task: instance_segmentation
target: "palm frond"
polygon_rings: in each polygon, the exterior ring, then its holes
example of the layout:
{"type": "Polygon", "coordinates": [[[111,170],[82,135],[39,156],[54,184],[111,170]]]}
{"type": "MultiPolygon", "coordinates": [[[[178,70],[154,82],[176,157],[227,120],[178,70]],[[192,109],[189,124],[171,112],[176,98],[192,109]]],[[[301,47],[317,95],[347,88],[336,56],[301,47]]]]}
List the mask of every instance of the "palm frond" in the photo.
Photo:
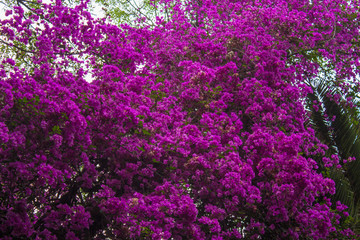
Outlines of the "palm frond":
{"type": "MultiPolygon", "coordinates": [[[[349,207],[348,211],[355,221],[354,228],[359,228],[357,232],[360,233],[360,158],[360,137],[359,116],[358,111],[346,108],[345,105],[341,105],[329,98],[329,94],[333,94],[337,91],[330,87],[328,81],[318,81],[316,87],[313,87],[313,93],[308,95],[307,104],[307,109],[311,112],[310,119],[310,124],[316,131],[317,137],[325,144],[330,147],[326,155],[330,156],[333,154],[339,154],[342,159],[347,159],[354,156],[357,160],[347,165],[342,169],[333,168],[329,170],[329,176],[335,181],[336,187],[336,193],[332,198],[332,202],[340,201],[349,207]],[[319,109],[313,107],[314,103],[318,103],[319,109]]],[[[321,168],[322,166],[321,159],[317,159],[321,168]]]]}

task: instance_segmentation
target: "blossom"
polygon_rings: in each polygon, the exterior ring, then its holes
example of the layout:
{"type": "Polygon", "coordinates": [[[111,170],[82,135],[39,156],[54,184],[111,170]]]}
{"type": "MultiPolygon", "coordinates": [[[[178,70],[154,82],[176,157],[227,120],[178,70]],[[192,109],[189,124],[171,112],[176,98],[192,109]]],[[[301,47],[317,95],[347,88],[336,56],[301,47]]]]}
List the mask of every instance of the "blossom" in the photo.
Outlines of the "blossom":
{"type": "MultiPolygon", "coordinates": [[[[339,228],[340,217],[346,217],[345,206],[340,203],[333,207],[326,196],[335,193],[335,183],[320,173],[315,157],[326,167],[342,165],[338,155],[326,156],[327,146],[314,137],[314,130],[306,125],[306,111],[301,101],[311,92],[304,79],[319,75],[317,57],[331,61],[339,77],[356,82],[354,68],[342,64],[353,58],[349,66],[359,66],[357,49],[351,41],[359,36],[356,22],[341,18],[357,11],[358,5],[349,5],[344,0],[305,3],[301,1],[216,1],[206,1],[200,6],[195,0],[185,3],[169,0],[159,2],[172,12],[168,21],[158,20],[155,26],[131,27],[125,23],[119,27],[102,20],[94,20],[86,10],[86,1],[73,8],[63,6],[62,1],[46,4],[25,14],[21,7],[15,7],[10,19],[0,20],[0,32],[9,47],[25,47],[23,60],[16,57],[0,62],[0,103],[0,235],[12,238],[52,239],[81,239],[85,237],[97,239],[219,239],[272,237],[276,239],[301,238],[323,239],[344,234],[351,236],[352,231],[339,228]],[[92,82],[86,81],[85,75],[91,75],[92,82]],[[317,48],[316,57],[311,56],[317,48]]],[[[346,93],[346,86],[338,88],[342,94],[346,93]]],[[[338,93],[333,99],[338,100],[342,97],[338,93]]],[[[313,105],[316,111],[321,105],[313,105]]]]}

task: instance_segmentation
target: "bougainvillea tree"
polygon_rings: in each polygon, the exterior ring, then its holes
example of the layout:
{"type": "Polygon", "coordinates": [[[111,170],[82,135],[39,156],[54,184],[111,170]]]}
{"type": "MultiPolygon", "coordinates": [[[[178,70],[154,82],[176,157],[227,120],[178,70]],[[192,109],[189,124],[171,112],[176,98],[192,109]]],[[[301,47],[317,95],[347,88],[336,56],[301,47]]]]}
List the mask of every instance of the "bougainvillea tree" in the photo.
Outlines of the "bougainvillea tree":
{"type": "Polygon", "coordinates": [[[357,88],[359,37],[357,18],[359,4],[355,2],[339,0],[300,0],[188,1],[160,0],[166,11],[168,20],[158,17],[154,26],[147,26],[140,19],[136,28],[125,24],[118,27],[103,20],[94,20],[86,10],[86,1],[74,8],[66,7],[58,0],[51,4],[37,4],[41,7],[26,12],[19,6],[7,12],[8,17],[0,22],[1,44],[17,53],[0,60],[0,239],[336,239],[353,239],[352,231],[343,226],[347,214],[342,203],[331,204],[330,196],[335,193],[334,182],[322,175],[315,160],[323,157],[326,168],[343,161],[336,156],[325,158],[326,145],[314,137],[314,131],[305,125],[306,115],[304,99],[311,90],[306,83],[317,76],[324,65],[333,71],[336,90],[343,95],[328,96],[336,100],[357,88]]]}

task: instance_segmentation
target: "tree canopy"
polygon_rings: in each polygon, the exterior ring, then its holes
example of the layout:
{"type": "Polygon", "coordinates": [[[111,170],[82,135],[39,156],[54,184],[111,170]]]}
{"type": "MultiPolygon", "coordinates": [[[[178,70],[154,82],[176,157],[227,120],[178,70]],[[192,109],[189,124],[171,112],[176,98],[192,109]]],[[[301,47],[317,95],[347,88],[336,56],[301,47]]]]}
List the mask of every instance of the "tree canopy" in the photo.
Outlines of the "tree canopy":
{"type": "MultiPolygon", "coordinates": [[[[337,191],[329,173],[337,167],[342,175],[342,166],[353,159],[351,155],[339,151],[340,141],[311,127],[319,118],[308,116],[310,111],[317,112],[330,101],[351,110],[359,89],[359,12],[360,2],[340,0],[256,0],[190,1],[164,0],[146,2],[148,7],[161,11],[150,25],[142,15],[132,24],[113,25],[104,19],[94,19],[87,10],[87,1],[81,1],[76,7],[70,7],[57,0],[50,4],[33,2],[24,9],[24,0],[6,13],[8,18],[0,21],[0,43],[3,50],[0,66],[0,239],[7,239],[291,239],[355,239],[345,205],[330,200],[337,191]],[[331,74],[331,88],[324,94],[321,79],[326,72],[331,74]]],[[[328,115],[324,126],[337,117],[328,115]]]]}

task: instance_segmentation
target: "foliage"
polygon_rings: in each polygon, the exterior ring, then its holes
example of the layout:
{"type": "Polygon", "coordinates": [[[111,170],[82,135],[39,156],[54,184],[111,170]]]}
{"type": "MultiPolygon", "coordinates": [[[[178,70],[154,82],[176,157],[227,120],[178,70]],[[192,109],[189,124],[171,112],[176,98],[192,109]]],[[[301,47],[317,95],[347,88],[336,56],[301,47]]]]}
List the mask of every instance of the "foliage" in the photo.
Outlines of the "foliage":
{"type": "MultiPolygon", "coordinates": [[[[320,168],[326,172],[328,176],[335,180],[336,188],[336,193],[332,198],[332,202],[340,201],[349,207],[347,211],[350,215],[350,219],[353,225],[352,227],[358,234],[360,231],[360,221],[359,217],[360,209],[360,190],[358,182],[360,167],[358,159],[360,159],[359,124],[358,120],[359,118],[358,108],[353,107],[354,101],[348,102],[343,98],[335,99],[332,97],[336,91],[336,87],[330,82],[335,82],[328,75],[321,79],[315,79],[311,84],[314,90],[308,99],[308,105],[312,112],[310,116],[311,121],[310,125],[316,130],[316,136],[329,147],[326,154],[327,158],[333,158],[339,155],[340,159],[336,159],[336,164],[327,169],[324,165],[320,168]],[[317,84],[316,88],[313,83],[317,84]]],[[[356,94],[352,90],[348,92],[348,98],[353,98],[356,94]]],[[[336,96],[341,96],[338,92],[336,96]]]]}
{"type": "Polygon", "coordinates": [[[317,76],[326,63],[330,65],[339,83],[335,86],[339,94],[328,95],[332,99],[349,94],[349,86],[356,89],[359,59],[358,3],[339,0],[289,1],[175,1],[165,0],[152,3],[170,12],[166,21],[160,15],[152,26],[142,25],[135,28],[125,24],[118,27],[101,20],[94,20],[86,10],[87,4],[83,2],[71,9],[58,0],[51,4],[45,4],[25,14],[21,7],[15,6],[10,18],[0,22],[1,42],[22,53],[22,57],[3,57],[0,67],[0,232],[1,239],[264,239],[354,239],[344,205],[331,203],[330,196],[335,193],[335,183],[329,178],[329,169],[342,161],[343,153],[337,150],[330,159],[326,154],[329,138],[316,138],[314,130],[306,126],[307,117],[303,102],[307,94],[316,94],[305,82],[317,76]],[[22,59],[31,59],[25,67],[22,59]]]}
{"type": "Polygon", "coordinates": [[[142,23],[148,26],[155,26],[156,24],[157,18],[162,17],[167,20],[170,18],[170,13],[169,9],[164,7],[164,3],[151,0],[136,1],[130,0],[95,0],[95,2],[101,5],[108,16],[110,16],[114,23],[119,25],[123,23],[129,24],[135,27],[140,23],[142,23]]]}

